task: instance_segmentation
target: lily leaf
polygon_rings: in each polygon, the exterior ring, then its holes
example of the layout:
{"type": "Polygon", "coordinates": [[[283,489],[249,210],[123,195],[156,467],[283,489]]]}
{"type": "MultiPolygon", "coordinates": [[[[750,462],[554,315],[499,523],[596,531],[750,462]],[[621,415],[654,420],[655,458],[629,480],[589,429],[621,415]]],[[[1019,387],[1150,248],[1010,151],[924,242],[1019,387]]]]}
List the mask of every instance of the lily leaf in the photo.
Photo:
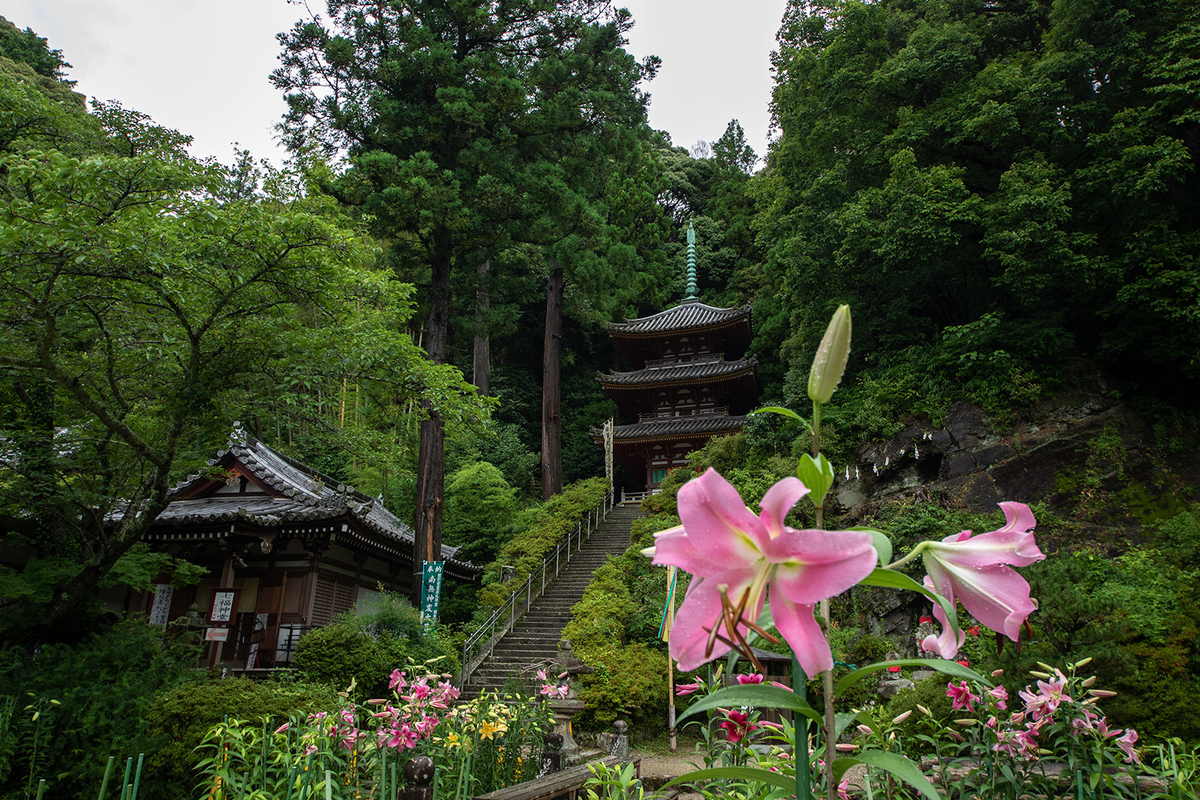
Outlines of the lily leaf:
{"type": "Polygon", "coordinates": [[[679,718],[678,722],[705,711],[715,709],[741,706],[774,708],[792,710],[818,722],[822,723],[822,716],[806,702],[791,691],[774,686],[762,684],[748,684],[735,686],[719,690],[691,704],[679,718]]]}
{"type": "Polygon", "coordinates": [[[918,766],[910,760],[898,754],[875,750],[867,750],[854,756],[838,758],[832,764],[835,780],[839,782],[847,769],[856,764],[863,764],[885,770],[916,789],[922,796],[932,800],[942,800],[941,796],[929,781],[921,772],[918,766]]]}
{"type": "Polygon", "coordinates": [[[944,597],[927,589],[921,584],[904,574],[897,571],[877,568],[861,582],[861,585],[875,586],[902,589],[921,593],[940,605],[946,616],[948,622],[957,634],[959,627],[956,610],[953,604],[944,597]]]}
{"type": "Polygon", "coordinates": [[[863,666],[844,676],[837,684],[835,688],[835,694],[840,694],[866,676],[885,669],[890,666],[908,666],[921,667],[934,670],[951,676],[980,682],[990,687],[994,685],[991,681],[968,667],[953,661],[938,659],[926,659],[914,658],[879,662],[863,666]]]}
{"type": "Polygon", "coordinates": [[[850,724],[856,721],[867,722],[871,721],[871,716],[869,712],[865,710],[855,712],[843,712],[835,714],[835,739],[840,738],[841,734],[848,728],[850,724]]]}
{"type": "Polygon", "coordinates": [[[810,490],[809,498],[817,508],[821,508],[825,498],[834,481],[834,475],[832,465],[824,455],[820,454],[815,458],[810,454],[806,453],[799,460],[797,474],[802,483],[810,490]]]}
{"type": "Polygon", "coordinates": [[[789,418],[801,423],[807,429],[811,432],[811,426],[809,422],[788,408],[776,406],[768,406],[759,408],[749,412],[750,416],[762,413],[775,413],[789,418]]]}
{"type": "Polygon", "coordinates": [[[678,777],[663,785],[660,790],[682,783],[690,783],[721,778],[725,778],[759,782],[776,786],[794,791],[796,786],[795,777],[761,769],[746,767],[723,767],[697,770],[678,777]]]}
{"type": "Polygon", "coordinates": [[[892,562],[893,547],[889,537],[884,533],[870,528],[860,527],[852,527],[847,530],[865,532],[871,535],[873,541],[873,545],[877,552],[879,557],[880,567],[885,566],[892,562]]]}

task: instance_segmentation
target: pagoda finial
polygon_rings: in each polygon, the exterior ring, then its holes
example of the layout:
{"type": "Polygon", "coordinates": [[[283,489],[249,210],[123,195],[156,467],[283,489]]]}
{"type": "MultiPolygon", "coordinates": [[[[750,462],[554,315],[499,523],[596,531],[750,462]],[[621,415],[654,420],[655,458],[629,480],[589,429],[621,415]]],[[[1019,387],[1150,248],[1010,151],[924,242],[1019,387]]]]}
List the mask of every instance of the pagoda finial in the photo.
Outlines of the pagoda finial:
{"type": "Polygon", "coordinates": [[[697,288],[697,274],[695,254],[695,233],[693,224],[690,220],[687,232],[687,300],[693,300],[698,299],[697,288]]]}

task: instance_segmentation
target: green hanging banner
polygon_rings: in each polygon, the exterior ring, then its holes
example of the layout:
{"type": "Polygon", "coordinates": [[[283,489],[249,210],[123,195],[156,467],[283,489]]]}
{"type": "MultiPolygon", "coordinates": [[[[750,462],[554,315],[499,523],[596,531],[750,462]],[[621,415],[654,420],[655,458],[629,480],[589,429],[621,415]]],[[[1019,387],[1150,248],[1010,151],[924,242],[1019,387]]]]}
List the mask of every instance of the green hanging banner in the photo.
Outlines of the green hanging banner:
{"type": "Polygon", "coordinates": [[[433,626],[437,621],[444,568],[444,561],[431,562],[427,561],[422,563],[421,617],[427,629],[433,626]]]}

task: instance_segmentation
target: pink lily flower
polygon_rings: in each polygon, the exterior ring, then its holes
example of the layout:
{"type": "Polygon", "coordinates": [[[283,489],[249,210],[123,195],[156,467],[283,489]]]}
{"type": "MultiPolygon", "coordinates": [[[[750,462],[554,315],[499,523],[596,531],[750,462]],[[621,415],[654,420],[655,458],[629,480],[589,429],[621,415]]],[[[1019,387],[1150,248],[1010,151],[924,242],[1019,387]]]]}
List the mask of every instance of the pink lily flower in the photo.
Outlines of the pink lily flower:
{"type": "Polygon", "coordinates": [[[995,708],[1002,711],[1007,709],[1007,703],[1009,696],[1005,687],[1000,685],[986,693],[995,700],[995,708]]]}
{"type": "Polygon", "coordinates": [[[737,675],[737,680],[739,685],[758,684],[763,683],[763,675],[756,673],[752,673],[750,674],[741,674],[737,675]]]}
{"type": "Polygon", "coordinates": [[[952,682],[947,684],[947,689],[946,696],[952,699],[952,710],[958,710],[965,708],[969,711],[973,711],[973,702],[977,701],[981,698],[972,694],[968,685],[964,679],[958,687],[952,682]]]}
{"type": "Polygon", "coordinates": [[[398,669],[396,669],[390,674],[389,681],[389,690],[399,691],[404,689],[407,685],[407,681],[405,679],[405,674],[398,669]]]}
{"type": "Polygon", "coordinates": [[[1138,733],[1131,728],[1126,731],[1124,736],[1118,738],[1115,742],[1120,749],[1124,752],[1126,764],[1141,763],[1138,755],[1134,749],[1134,745],[1138,739],[1138,733]]]}
{"type": "MultiPolygon", "coordinates": [[[[948,537],[940,542],[926,542],[923,554],[924,564],[935,591],[953,603],[957,599],[969,613],[990,629],[1002,632],[1014,641],[1018,641],[1020,628],[1035,608],[1028,583],[1011,567],[1024,566],[1043,560],[1045,556],[1036,545],[1031,529],[1037,524],[1027,504],[1003,501],[1000,505],[1007,523],[1000,529],[973,537],[970,530],[948,537]]],[[[945,626],[945,620],[938,615],[939,607],[935,605],[934,613],[945,626]]]]}
{"type": "MultiPolygon", "coordinates": [[[[669,649],[683,671],[689,671],[730,651],[731,646],[717,639],[709,651],[710,633],[724,625],[723,594],[734,607],[744,606],[743,617],[753,621],[760,615],[769,585],[774,624],[792,647],[805,673],[811,677],[834,666],[829,646],[812,611],[816,602],[840,594],[865,578],[874,569],[877,558],[870,535],[864,532],[797,530],[783,525],[786,514],[809,490],[795,477],[784,478],[767,492],[760,504],[762,511],[757,517],[746,507],[734,488],[713,469],[679,489],[678,504],[682,525],[656,534],[653,564],[678,566],[694,575],[677,618],[669,649]]],[[[742,637],[749,629],[743,624],[734,624],[742,637]]],[[[732,640],[731,632],[726,630],[720,635],[732,640]]]]}
{"type": "MultiPolygon", "coordinates": [[[[938,636],[929,635],[921,642],[921,649],[925,652],[936,652],[944,659],[949,660],[953,658],[966,641],[966,634],[960,630],[955,638],[953,629],[949,626],[946,615],[939,603],[935,603],[933,607],[933,614],[942,627],[942,633],[938,636]]],[[[927,574],[924,578],[925,588],[930,591],[936,591],[930,578],[927,574]]]]}
{"type": "Polygon", "coordinates": [[[1101,740],[1118,736],[1123,733],[1123,729],[1109,729],[1107,722],[1106,717],[1101,717],[1096,724],[1096,733],[1100,736],[1101,740]]]}

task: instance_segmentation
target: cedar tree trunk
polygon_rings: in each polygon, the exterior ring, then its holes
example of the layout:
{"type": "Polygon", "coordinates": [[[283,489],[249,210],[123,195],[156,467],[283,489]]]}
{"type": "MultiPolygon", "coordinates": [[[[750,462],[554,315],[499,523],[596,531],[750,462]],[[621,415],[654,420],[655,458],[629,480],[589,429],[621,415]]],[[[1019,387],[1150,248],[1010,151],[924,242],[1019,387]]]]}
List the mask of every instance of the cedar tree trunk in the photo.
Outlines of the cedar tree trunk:
{"type": "MultiPolygon", "coordinates": [[[[421,422],[419,446],[413,562],[414,575],[411,595],[416,606],[420,607],[422,562],[440,560],[441,552],[442,505],[444,481],[444,429],[436,411],[426,403],[429,418],[421,422]]],[[[432,265],[429,315],[427,329],[426,351],[430,361],[437,364],[446,363],[451,262],[448,247],[440,247],[432,265]]]]}
{"type": "Polygon", "coordinates": [[[562,336],[564,279],[562,269],[557,259],[552,259],[547,293],[543,369],[542,450],[542,477],[543,499],[547,499],[562,491],[561,419],[561,388],[560,383],[562,336]]]}
{"type": "Polygon", "coordinates": [[[490,289],[488,283],[488,272],[490,268],[490,259],[483,259],[477,267],[476,314],[476,330],[474,338],[473,359],[473,382],[480,396],[487,396],[490,392],[490,333],[487,328],[487,313],[490,309],[490,289]]]}

